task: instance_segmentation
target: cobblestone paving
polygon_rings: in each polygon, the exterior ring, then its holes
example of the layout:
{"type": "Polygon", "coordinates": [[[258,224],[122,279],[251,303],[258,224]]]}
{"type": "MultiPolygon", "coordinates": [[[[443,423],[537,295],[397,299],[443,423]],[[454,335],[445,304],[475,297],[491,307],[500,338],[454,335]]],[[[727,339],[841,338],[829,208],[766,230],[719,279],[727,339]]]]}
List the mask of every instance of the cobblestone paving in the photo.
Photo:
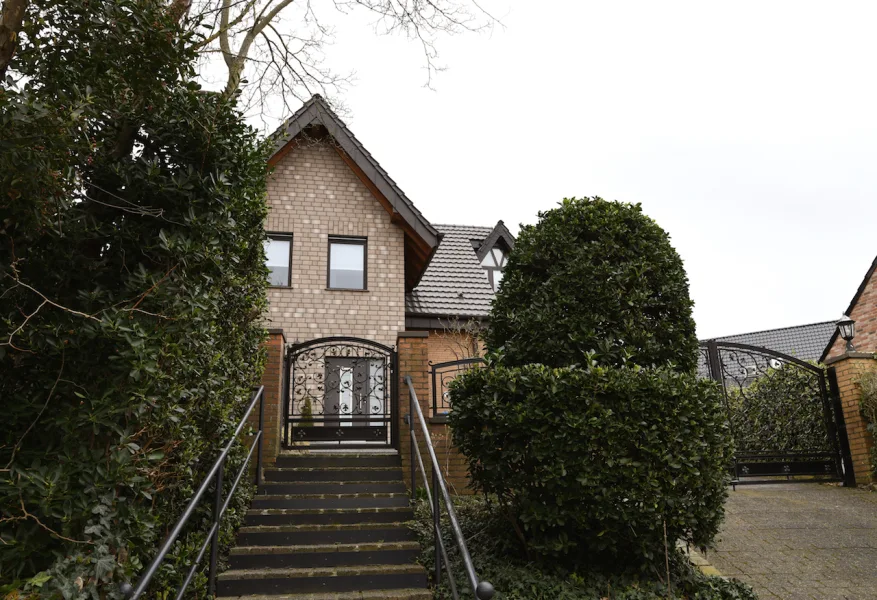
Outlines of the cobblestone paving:
{"type": "Polygon", "coordinates": [[[754,587],[762,600],[782,599],[787,600],[877,600],[877,493],[813,483],[755,486],[740,486],[729,494],[724,528],[719,537],[717,550],[708,553],[707,559],[724,575],[746,581],[754,587]]]}

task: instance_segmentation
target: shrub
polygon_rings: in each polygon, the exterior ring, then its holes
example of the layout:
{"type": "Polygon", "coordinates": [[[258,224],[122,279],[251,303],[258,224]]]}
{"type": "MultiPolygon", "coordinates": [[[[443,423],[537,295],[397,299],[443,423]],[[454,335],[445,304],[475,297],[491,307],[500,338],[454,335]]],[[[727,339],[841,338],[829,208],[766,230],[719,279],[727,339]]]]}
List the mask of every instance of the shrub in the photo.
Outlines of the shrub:
{"type": "MultiPolygon", "coordinates": [[[[860,377],[857,382],[861,391],[860,408],[865,419],[867,429],[873,436],[877,437],[877,372],[872,371],[864,374],[860,377]]],[[[872,446],[870,453],[871,468],[873,473],[877,474],[877,446],[872,446]]]]}
{"type": "Polygon", "coordinates": [[[608,202],[597,198],[565,199],[560,207],[540,214],[539,224],[522,228],[505,269],[500,291],[494,302],[485,339],[489,351],[501,351],[507,365],[540,363],[555,367],[579,364],[589,352],[602,364],[620,365],[629,363],[647,366],[672,362],[682,371],[695,369],[697,344],[686,275],[680,258],[670,244],[667,234],[636,205],[608,202]]]}
{"type": "Polygon", "coordinates": [[[664,553],[664,522],[671,545],[679,538],[700,547],[710,545],[722,518],[731,449],[720,391],[714,383],[669,369],[609,368],[600,366],[555,368],[535,364],[512,368],[490,363],[486,369],[465,372],[451,384],[454,410],[449,415],[454,441],[467,458],[474,488],[498,496],[523,543],[533,555],[554,557],[569,563],[583,560],[646,565],[664,553]]]}
{"type": "Polygon", "coordinates": [[[743,452],[776,451],[823,451],[831,448],[827,433],[822,396],[817,375],[793,364],[788,364],[778,368],[769,368],[759,377],[745,386],[728,386],[728,398],[731,428],[737,450],[743,452]]]}
{"type": "MultiPolygon", "coordinates": [[[[633,571],[621,572],[604,572],[582,564],[567,568],[548,562],[530,560],[521,555],[504,517],[499,514],[497,502],[481,497],[455,498],[455,506],[459,522],[470,551],[477,573],[496,587],[498,600],[663,600],[668,598],[663,564],[659,575],[633,571]]],[[[670,557],[672,598],[684,598],[688,600],[757,600],[756,595],[747,585],[737,581],[704,575],[687,564],[685,557],[671,548],[670,557]]],[[[431,574],[433,562],[433,525],[428,503],[422,500],[415,506],[415,519],[411,524],[418,536],[422,550],[419,560],[431,574]]],[[[443,528],[444,540],[459,589],[460,597],[468,597],[465,589],[467,578],[446,520],[443,528]]],[[[436,600],[451,600],[452,596],[445,575],[433,594],[436,600]]]]}
{"type": "MultiPolygon", "coordinates": [[[[265,149],[232,104],[196,85],[194,40],[182,30],[166,2],[155,0],[58,0],[30,5],[13,70],[22,78],[0,90],[0,342],[0,523],[0,585],[29,580],[45,596],[72,598],[115,598],[120,580],[135,580],[152,557],[241,417],[262,368],[260,315],[265,307],[264,231],[265,149]]],[[[207,500],[192,519],[150,591],[162,598],[171,583],[178,586],[205,535],[212,506],[207,500]]],[[[225,542],[244,513],[249,486],[244,484],[229,510],[221,536],[225,542]]],[[[243,457],[237,450],[227,468],[230,474],[243,457]]]]}

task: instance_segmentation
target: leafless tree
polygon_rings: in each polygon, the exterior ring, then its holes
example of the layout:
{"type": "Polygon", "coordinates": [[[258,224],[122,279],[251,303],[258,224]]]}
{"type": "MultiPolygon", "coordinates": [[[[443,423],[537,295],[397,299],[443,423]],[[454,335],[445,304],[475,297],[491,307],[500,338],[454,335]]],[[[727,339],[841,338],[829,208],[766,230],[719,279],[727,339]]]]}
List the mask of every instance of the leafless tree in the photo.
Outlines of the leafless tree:
{"type": "Polygon", "coordinates": [[[443,35],[480,31],[491,28],[499,22],[475,0],[324,0],[194,0],[187,21],[204,35],[198,47],[205,57],[221,55],[227,74],[223,93],[230,95],[241,91],[241,107],[246,112],[264,114],[269,101],[280,100],[285,112],[291,112],[302,101],[319,92],[332,99],[350,81],[350,73],[335,73],[325,65],[325,49],[336,37],[325,11],[336,11],[342,14],[364,11],[373,16],[375,33],[379,35],[401,34],[417,43],[422,51],[425,64],[427,86],[431,86],[434,76],[443,67],[438,61],[437,41],[443,35]]]}

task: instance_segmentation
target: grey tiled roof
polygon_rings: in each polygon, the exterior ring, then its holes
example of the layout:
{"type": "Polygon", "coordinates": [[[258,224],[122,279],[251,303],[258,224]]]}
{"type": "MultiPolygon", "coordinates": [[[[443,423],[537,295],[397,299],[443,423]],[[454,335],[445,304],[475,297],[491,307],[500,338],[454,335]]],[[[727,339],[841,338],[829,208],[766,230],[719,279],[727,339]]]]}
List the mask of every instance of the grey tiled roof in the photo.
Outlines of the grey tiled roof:
{"type": "Polygon", "coordinates": [[[836,323],[831,321],[810,324],[714,338],[718,341],[739,343],[763,347],[807,361],[815,361],[819,359],[836,328],[836,323]]]}
{"type": "Polygon", "coordinates": [[[444,235],[431,262],[417,286],[406,298],[406,313],[410,315],[435,316],[487,317],[494,294],[485,271],[481,266],[471,240],[484,240],[495,229],[491,227],[452,225],[433,225],[444,235]]]}

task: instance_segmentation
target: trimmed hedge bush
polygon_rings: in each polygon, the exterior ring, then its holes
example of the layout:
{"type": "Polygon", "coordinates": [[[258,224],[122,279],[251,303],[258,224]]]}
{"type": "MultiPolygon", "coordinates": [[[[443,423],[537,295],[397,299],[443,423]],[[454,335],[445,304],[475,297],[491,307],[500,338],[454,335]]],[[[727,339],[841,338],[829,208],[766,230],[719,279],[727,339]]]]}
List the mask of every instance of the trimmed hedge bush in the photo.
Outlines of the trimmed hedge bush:
{"type": "MultiPolygon", "coordinates": [[[[477,573],[496,587],[498,600],[667,600],[668,594],[664,565],[655,573],[627,572],[605,572],[581,565],[570,569],[553,563],[529,560],[521,554],[507,523],[493,498],[471,497],[456,497],[455,507],[464,537],[470,541],[468,545],[477,573]]],[[[756,600],[757,596],[749,586],[739,581],[704,575],[689,565],[681,553],[670,549],[671,593],[669,598],[691,600],[756,600]]],[[[428,503],[423,499],[415,506],[415,519],[411,526],[418,535],[422,551],[418,560],[431,573],[434,559],[432,519],[428,503]]],[[[450,526],[445,519],[443,529],[445,546],[448,550],[460,597],[467,597],[467,580],[463,564],[450,533],[450,526]]],[[[449,600],[453,598],[445,575],[433,594],[436,600],[449,600]]]]}
{"type": "Polygon", "coordinates": [[[594,198],[565,199],[558,208],[539,214],[539,224],[522,228],[505,269],[499,293],[493,305],[485,339],[488,350],[502,353],[505,365],[539,363],[557,367],[583,363],[587,355],[605,365],[637,364],[643,366],[673,362],[681,372],[696,368],[697,344],[687,277],[680,258],[671,245],[667,234],[637,206],[594,198]]]}
{"type": "Polygon", "coordinates": [[[731,449],[720,391],[714,383],[669,369],[609,368],[599,366],[556,368],[535,364],[512,368],[489,363],[486,369],[465,372],[450,385],[454,409],[449,415],[454,441],[468,459],[474,488],[498,496],[526,548],[537,555],[553,557],[575,565],[582,560],[606,563],[644,565],[664,556],[664,523],[670,545],[681,539],[700,547],[710,545],[722,519],[731,449]]]}

